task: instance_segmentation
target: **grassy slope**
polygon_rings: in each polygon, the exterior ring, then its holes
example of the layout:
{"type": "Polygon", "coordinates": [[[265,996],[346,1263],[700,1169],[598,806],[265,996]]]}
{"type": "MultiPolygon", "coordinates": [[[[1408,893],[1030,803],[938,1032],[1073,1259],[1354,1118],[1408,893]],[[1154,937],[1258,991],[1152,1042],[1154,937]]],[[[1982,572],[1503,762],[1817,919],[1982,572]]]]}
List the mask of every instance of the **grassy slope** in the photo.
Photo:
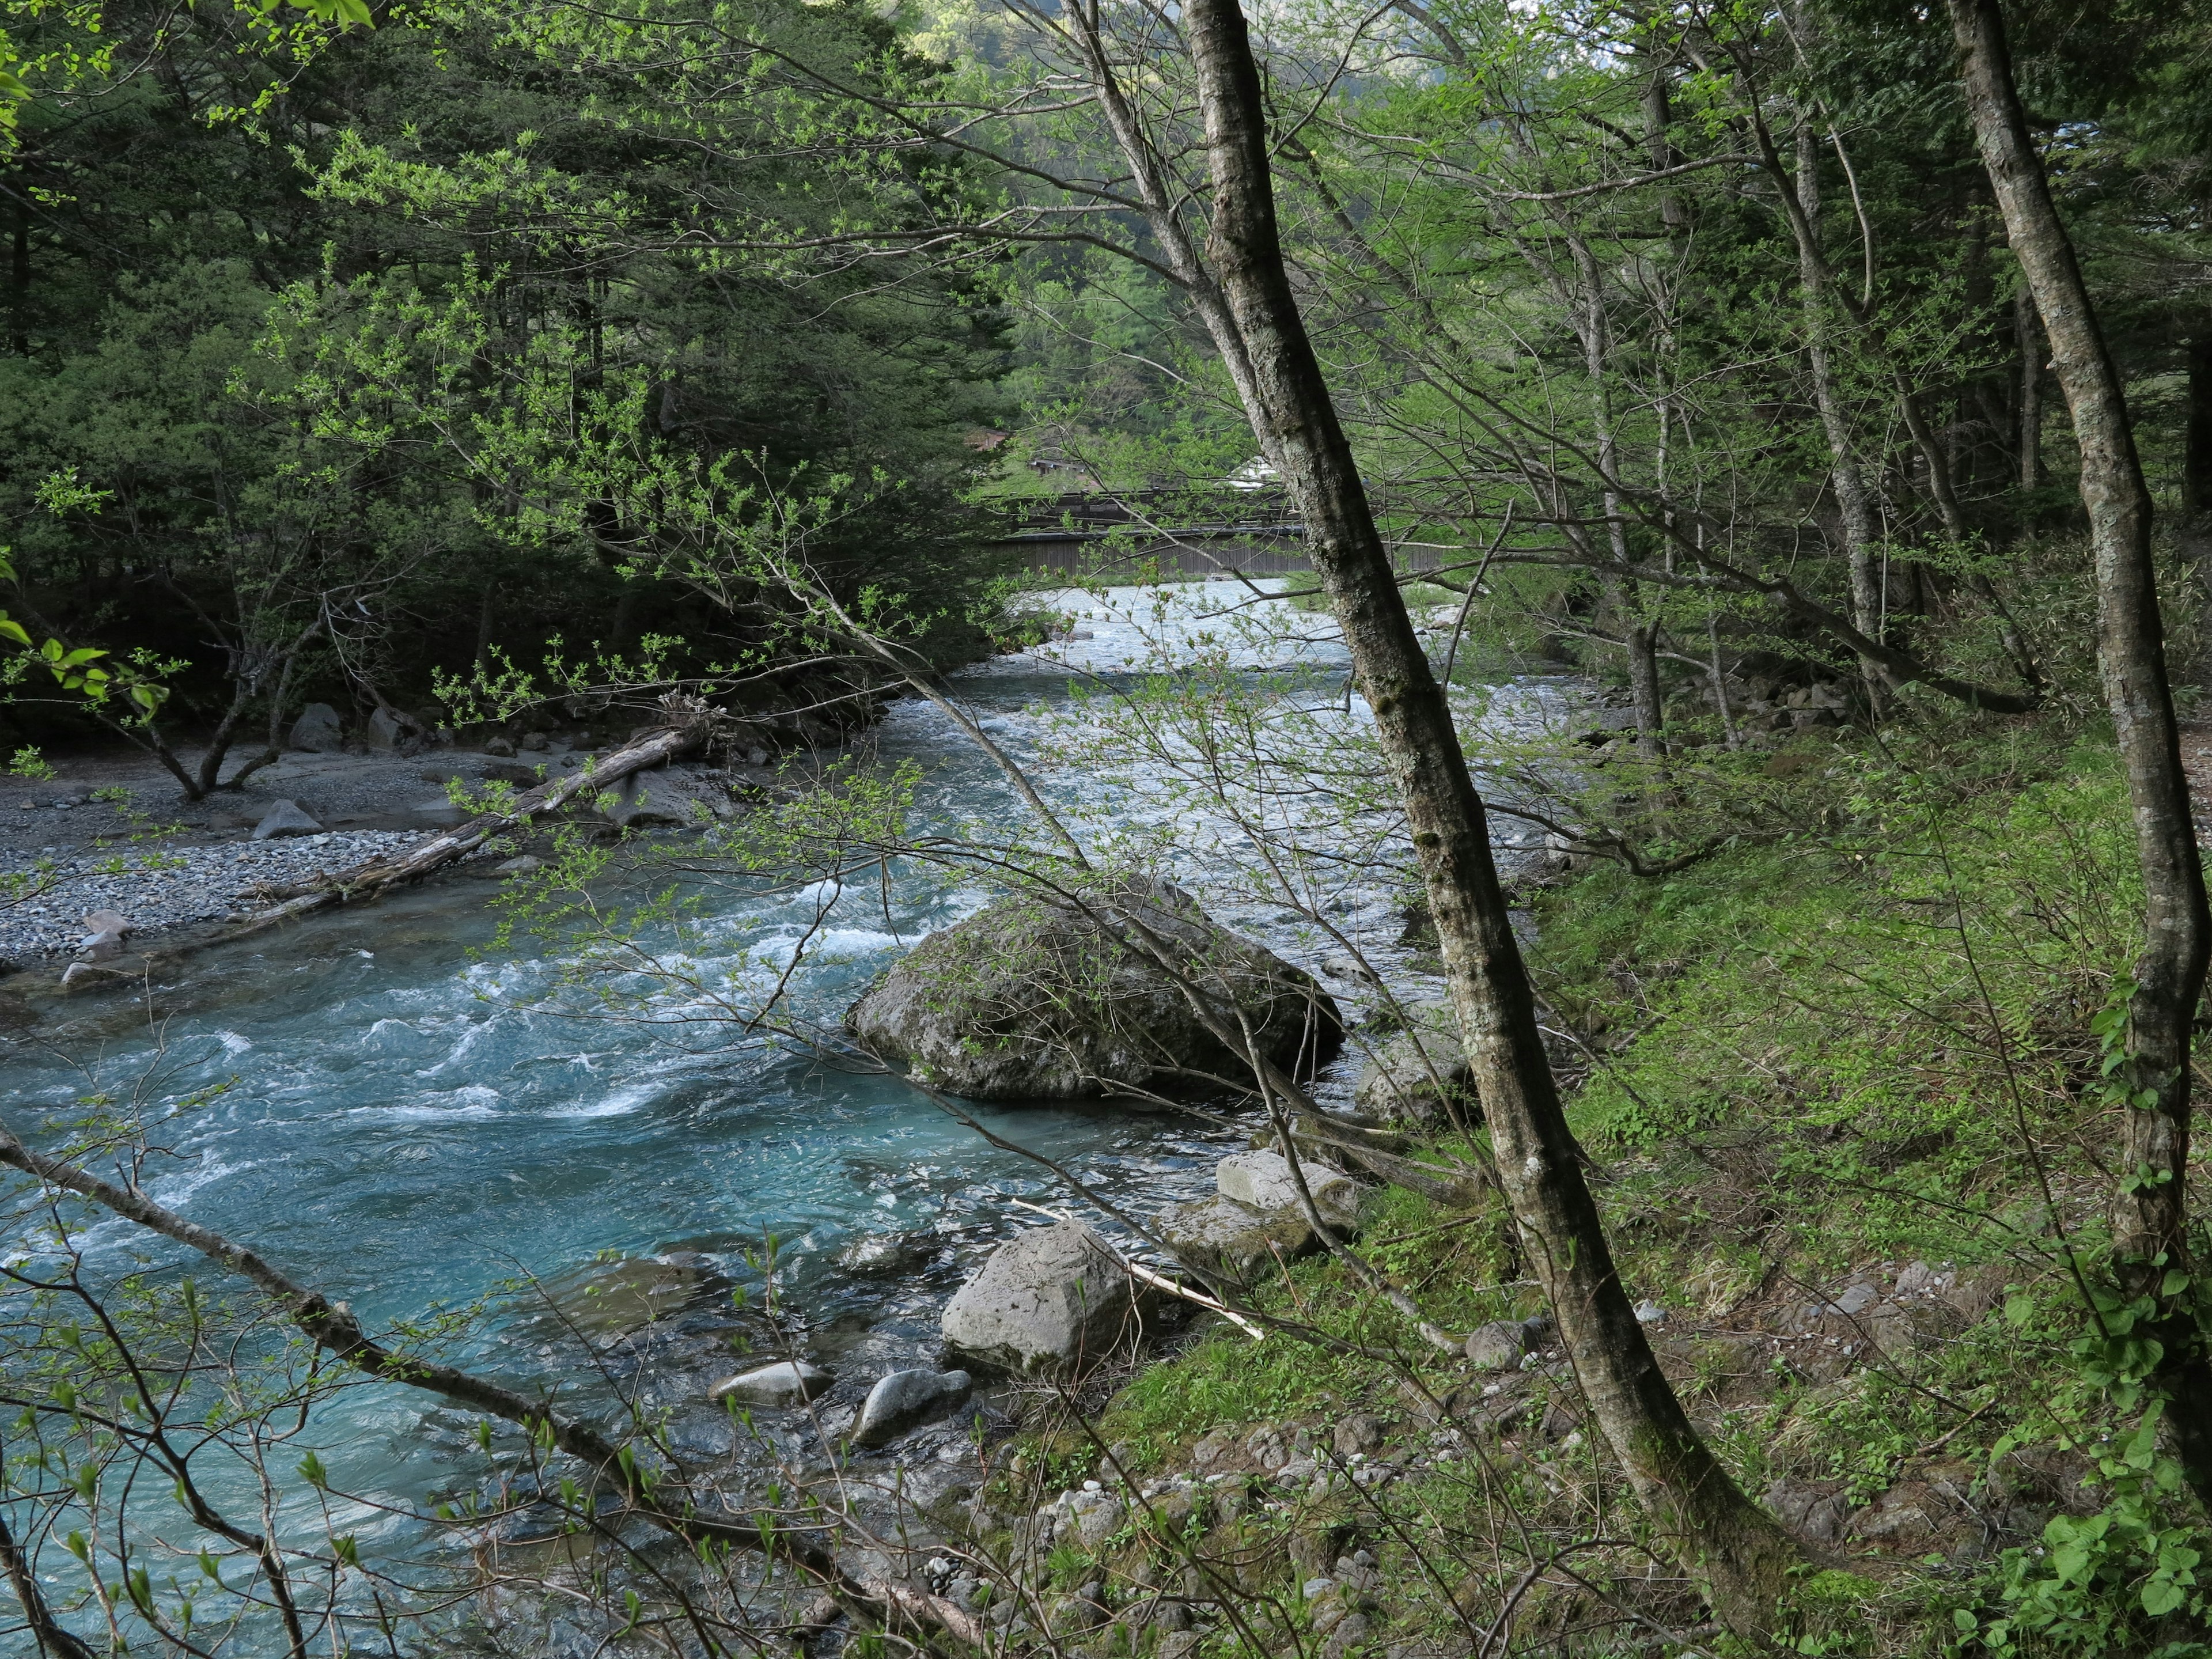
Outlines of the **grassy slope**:
{"type": "MultiPolygon", "coordinates": [[[[1878,763],[1858,765],[1851,829],[1832,836],[1729,853],[1662,882],[1601,870],[1545,896],[1534,964],[1550,1003],[1604,1056],[1574,1099],[1576,1124],[1605,1170],[1601,1192],[1631,1292],[1662,1304],[1662,1360],[1747,1487],[1859,1519],[1839,1548],[1875,1575],[1802,1616],[1812,1651],[1946,1652],[1977,1631],[1990,1651],[2145,1652],[2190,1639],[2195,1511],[2172,1496],[2124,1389],[2116,1401],[2069,1352],[2083,1323],[2062,1262],[2060,1231],[2093,1245],[2117,1110],[2100,1094],[2094,1018],[2130,950],[2136,887],[2124,793],[2107,753],[2092,749],[1943,781],[1942,799],[1878,763]],[[1957,1292],[1886,1353],[1847,1320],[1802,1324],[1807,1306],[1857,1277],[1882,1291],[1915,1260],[1952,1269],[1957,1292]]],[[[1187,1467],[1191,1442],[1223,1425],[1307,1424],[1321,1443],[1354,1409],[1384,1419],[1394,1458],[1427,1464],[1378,1504],[1339,1492],[1216,1528],[1214,1545],[1258,1562],[1321,1512],[1352,1515],[1383,1563],[1382,1628],[1463,1637],[1488,1622],[1534,1557],[1636,1525],[1577,1420],[1567,1382],[1522,1376],[1486,1401],[1484,1377],[1434,1357],[1325,1261],[1312,1261],[1267,1292],[1274,1306],[1404,1356],[1400,1367],[1218,1334],[1138,1376],[1109,1406],[1099,1428],[1139,1468],[1187,1467]],[[1414,1373],[1453,1409],[1442,1434],[1406,1376],[1414,1373]]],[[[1456,1219],[1396,1192],[1368,1231],[1369,1251],[1452,1328],[1540,1310],[1492,1216],[1456,1219]]],[[[1582,1572],[1663,1620],[1694,1613],[1633,1547],[1579,1554],[1582,1572]]],[[[1516,1630],[1523,1638],[1616,1625],[1595,1596],[1554,1583],[1523,1598],[1516,1630]]],[[[1057,1474],[1085,1462],[1081,1436],[1058,1439],[1057,1474]]],[[[1057,1565],[1071,1581],[1096,1569],[1074,1556],[1057,1565]]]]}

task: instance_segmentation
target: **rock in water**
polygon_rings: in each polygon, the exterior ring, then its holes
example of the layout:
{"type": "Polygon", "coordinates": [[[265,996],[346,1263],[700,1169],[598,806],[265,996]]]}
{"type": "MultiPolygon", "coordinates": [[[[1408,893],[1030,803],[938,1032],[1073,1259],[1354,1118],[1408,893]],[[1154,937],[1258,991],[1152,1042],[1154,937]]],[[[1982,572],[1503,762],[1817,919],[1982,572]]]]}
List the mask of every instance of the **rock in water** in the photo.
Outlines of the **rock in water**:
{"type": "Polygon", "coordinates": [[[941,1328],[945,1347],[989,1370],[1033,1374],[1061,1374],[1087,1370],[1131,1340],[1139,1311],[1129,1274],[1091,1228],[1080,1222],[1066,1221],[1025,1231],[1000,1247],[953,1297],[942,1316],[941,1328]]]}
{"type": "Polygon", "coordinates": [[[295,800],[281,799],[275,802],[252,832],[252,839],[257,841],[323,833],[323,826],[308,814],[295,800]]]}
{"type": "Polygon", "coordinates": [[[337,710],[325,702],[307,703],[293,726],[288,744],[294,750],[320,753],[337,752],[343,746],[343,732],[337,710]]]}
{"type": "Polygon", "coordinates": [[[611,792],[615,799],[603,808],[611,820],[624,830],[685,824],[694,822],[691,798],[680,791],[666,775],[641,771],[621,779],[611,792]]]}
{"type": "Polygon", "coordinates": [[[970,1375],[964,1370],[939,1371],[911,1370],[889,1374],[876,1382],[862,1407],[852,1437],[854,1443],[865,1447],[878,1447],[966,1400],[972,1388],[970,1375]]]}
{"type": "Polygon", "coordinates": [[[806,1403],[828,1390],[836,1382],[834,1371],[800,1361],[783,1361],[716,1382],[710,1390],[709,1399],[717,1403],[733,1398],[743,1405],[782,1409],[806,1403]]]}
{"type": "Polygon", "coordinates": [[[1342,1024],[1334,1001],[1312,978],[1263,947],[1214,925],[1188,895],[1165,883],[1143,883],[1065,901],[1027,895],[1007,898],[921,941],[854,1006],[848,1020],[860,1041],[884,1060],[909,1066],[918,1078],[951,1094],[989,1100],[1076,1098],[1206,1088],[1210,1079],[1250,1077],[1249,1067],[1201,1022],[1176,978],[1124,940],[1129,917],[1157,937],[1196,988],[1240,1009],[1274,1066],[1305,1076],[1332,1058],[1341,1043],[1342,1024]]]}
{"type": "MultiPolygon", "coordinates": [[[[1262,1214],[1288,1213],[1304,1219],[1304,1210],[1287,1160],[1280,1154],[1269,1152],[1251,1152],[1224,1158],[1218,1167],[1217,1187],[1223,1196],[1262,1214]]],[[[1364,1190],[1344,1172],[1302,1155],[1299,1168],[1318,1212],[1332,1226],[1349,1230],[1358,1225],[1364,1190]]]]}
{"type": "Polygon", "coordinates": [[[1354,1108],[1361,1113],[1387,1121],[1446,1122],[1456,1114],[1471,1122],[1480,1110],[1471,1071],[1454,1013],[1448,1003],[1435,1001],[1413,1006],[1409,1029],[1388,1039],[1376,1051],[1354,1085],[1354,1108]]]}

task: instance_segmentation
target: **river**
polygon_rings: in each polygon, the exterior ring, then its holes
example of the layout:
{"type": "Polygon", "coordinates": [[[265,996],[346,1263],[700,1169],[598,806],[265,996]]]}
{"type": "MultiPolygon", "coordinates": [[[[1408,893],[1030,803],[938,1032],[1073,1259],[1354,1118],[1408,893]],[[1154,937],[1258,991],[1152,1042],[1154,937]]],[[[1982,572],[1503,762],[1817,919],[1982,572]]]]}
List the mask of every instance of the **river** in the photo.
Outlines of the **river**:
{"type": "MultiPolygon", "coordinates": [[[[897,1080],[837,1070],[781,1044],[692,1020],[567,1018],[526,1006],[551,964],[495,951],[484,885],[453,882],[190,957],[155,996],[159,1023],[120,997],[21,1036],[11,1060],[10,1122],[23,1131],[90,1092],[142,1100],[163,1147],[149,1191],[192,1219],[251,1244],[302,1281],[349,1301],[370,1327],[477,1297],[520,1274],[558,1280],[599,1258],[675,1260],[763,1293],[757,1252],[771,1234],[781,1243],[776,1293],[807,1350],[857,1377],[931,1359],[942,1301],[994,1243],[1029,1219],[1011,1200],[1068,1202],[1044,1170],[989,1145],[897,1080]],[[896,1273],[840,1265],[872,1235],[892,1243],[896,1273]]],[[[1224,582],[1064,597],[1077,636],[960,674],[957,692],[999,740],[1024,757],[1084,710],[1068,696],[1071,678],[1109,692],[1182,653],[1204,654],[1265,679],[1269,693],[1358,724],[1331,623],[1224,582]]],[[[338,1487],[368,1499],[349,1519],[362,1544],[409,1548],[420,1524],[375,1504],[408,1505],[465,1477],[453,1436],[404,1389],[353,1390],[321,1414],[288,1458],[314,1444],[338,1487]]],[[[998,1133],[1047,1153],[1145,1212],[1211,1188],[1213,1162],[1242,1137],[1178,1115],[1041,1106],[978,1111],[998,1133]]],[[[1277,946],[1357,1005],[1362,993],[1340,949],[1224,873],[1219,819],[1176,818],[1174,792],[1151,788],[1142,771],[1118,778],[1041,774],[1054,797],[1097,825],[1151,829],[1187,884],[1224,920],[1277,946]]],[[[829,1022],[906,944],[985,902],[980,887],[872,883],[830,912],[827,958],[796,981],[799,1003],[829,1022]]],[[[924,813],[940,824],[1009,819],[1019,808],[1003,777],[927,702],[897,702],[873,738],[879,760],[921,766],[924,813]]],[[[808,933],[820,892],[744,899],[717,887],[710,931],[731,952],[773,953],[808,933]]],[[[561,1382],[574,1356],[514,1313],[496,1315],[464,1342],[464,1353],[539,1386],[561,1382]]],[[[1389,969],[1405,965],[1389,880],[1354,872],[1329,898],[1330,921],[1389,969]]],[[[111,1221],[94,1236],[94,1261],[119,1266],[143,1239],[111,1221]]]]}

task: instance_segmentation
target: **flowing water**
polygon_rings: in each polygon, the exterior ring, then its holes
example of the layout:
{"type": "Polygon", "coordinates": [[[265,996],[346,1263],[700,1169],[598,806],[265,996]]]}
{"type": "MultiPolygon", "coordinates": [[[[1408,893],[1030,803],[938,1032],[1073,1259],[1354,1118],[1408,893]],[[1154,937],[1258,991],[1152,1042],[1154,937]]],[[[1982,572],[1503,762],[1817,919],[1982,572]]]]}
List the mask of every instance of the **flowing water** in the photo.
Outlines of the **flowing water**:
{"type": "MultiPolygon", "coordinates": [[[[199,1091],[216,1093],[157,1129],[169,1152],[149,1185],[159,1200],[256,1248],[301,1280],[349,1300],[368,1325],[470,1299],[520,1273],[558,1279],[605,1253],[629,1261],[661,1257],[761,1290],[757,1251],[771,1233],[781,1242],[777,1292],[811,1350],[864,1376],[930,1353],[941,1301],[989,1249],[1030,1218],[1011,1200],[1069,1201],[1036,1164],[993,1147],[899,1081],[837,1070],[774,1043],[696,1022],[566,1019],[517,1006],[543,968],[511,951],[470,958],[492,939],[484,884],[456,882],[189,958],[155,1001],[166,1020],[155,1042],[143,1007],[118,998],[72,1018],[67,1044],[19,1043],[10,1060],[10,1122],[21,1130],[94,1089],[144,1096],[159,1115],[199,1091]],[[878,1234],[896,1245],[871,1271],[839,1265],[855,1242],[878,1234]]],[[[1211,1188],[1213,1162],[1236,1137],[1178,1115],[1039,1106],[978,1110],[995,1131],[1050,1155],[1143,1212],[1211,1188]]],[[[1024,753],[1045,711],[1065,708],[1071,667],[1113,678],[1153,641],[1216,627],[1188,619],[1240,590],[1206,583],[1175,591],[1183,621],[1127,590],[1101,603],[1071,595],[1079,637],[966,672],[958,690],[1000,740],[1024,753]]],[[[313,1434],[342,1487],[414,1502],[449,1478],[453,1452],[421,1400],[396,1389],[362,1389],[317,1419],[313,1434]]],[[[872,881],[830,913],[835,961],[800,975],[802,1005],[830,1020],[907,944],[982,902],[983,894],[915,885],[880,895],[872,881]]],[[[877,736],[881,755],[922,765],[924,811],[945,821],[1017,810],[1006,781],[927,702],[897,703],[877,736]]],[[[722,901],[713,930],[732,951],[789,949],[816,916],[817,894],[722,901]]],[[[1322,619],[1275,607],[1293,625],[1250,651],[1252,668],[1304,661],[1316,702],[1340,699],[1342,654],[1322,619]]],[[[1177,871],[1221,916],[1350,990],[1337,962],[1261,903],[1210,896],[1204,867],[1177,871]]],[[[565,1351],[510,1315],[475,1338],[474,1357],[537,1385],[562,1381],[565,1351]]],[[[1398,925],[1387,892],[1353,886],[1338,902],[1341,927],[1389,954],[1398,925]]],[[[144,1242],[110,1222],[98,1239],[114,1261],[144,1242]]],[[[1101,780],[1061,778],[1051,787],[1096,808],[1101,780]]],[[[363,1540],[410,1523],[361,1511],[363,1540]]],[[[1139,787],[1126,804],[1133,819],[1150,809],[1139,787]]]]}

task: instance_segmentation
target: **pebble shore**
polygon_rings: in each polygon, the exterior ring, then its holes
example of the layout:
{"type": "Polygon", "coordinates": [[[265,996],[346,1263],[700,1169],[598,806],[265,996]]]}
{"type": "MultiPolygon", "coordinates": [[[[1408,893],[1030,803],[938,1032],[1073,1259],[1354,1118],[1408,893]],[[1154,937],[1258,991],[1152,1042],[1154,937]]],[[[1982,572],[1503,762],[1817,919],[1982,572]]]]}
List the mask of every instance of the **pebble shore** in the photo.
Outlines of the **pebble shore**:
{"type": "Polygon", "coordinates": [[[25,958],[73,956],[85,934],[82,916],[102,908],[119,912],[143,937],[184,925],[220,921],[253,908],[243,892],[258,883],[299,883],[319,872],[336,873],[380,854],[388,855],[421,842],[422,831],[333,831],[292,839],[173,848],[152,842],[109,849],[56,848],[51,854],[9,857],[0,897],[0,957],[25,958]]]}

